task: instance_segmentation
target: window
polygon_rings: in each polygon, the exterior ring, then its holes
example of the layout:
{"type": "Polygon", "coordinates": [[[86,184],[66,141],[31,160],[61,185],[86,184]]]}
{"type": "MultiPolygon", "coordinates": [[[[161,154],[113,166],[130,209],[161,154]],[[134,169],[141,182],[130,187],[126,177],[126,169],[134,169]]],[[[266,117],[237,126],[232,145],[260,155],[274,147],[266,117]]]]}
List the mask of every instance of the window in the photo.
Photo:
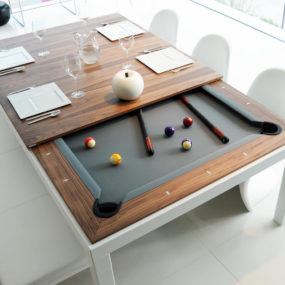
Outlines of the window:
{"type": "Polygon", "coordinates": [[[247,14],[258,18],[263,21],[278,27],[283,27],[283,18],[284,4],[284,0],[269,0],[271,1],[265,0],[214,0],[247,14]]]}
{"type": "Polygon", "coordinates": [[[284,0],[188,0],[194,3],[209,9],[222,15],[237,21],[252,28],[269,36],[277,39],[285,43],[285,34],[283,29],[285,28],[285,4],[284,0]]]}

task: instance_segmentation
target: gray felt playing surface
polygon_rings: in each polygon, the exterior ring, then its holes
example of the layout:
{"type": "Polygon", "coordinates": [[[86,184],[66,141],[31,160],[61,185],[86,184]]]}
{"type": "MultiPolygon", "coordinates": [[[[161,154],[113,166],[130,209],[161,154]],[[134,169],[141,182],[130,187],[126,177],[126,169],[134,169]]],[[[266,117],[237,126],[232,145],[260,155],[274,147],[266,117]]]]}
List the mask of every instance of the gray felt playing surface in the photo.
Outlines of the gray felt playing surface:
{"type": "Polygon", "coordinates": [[[250,126],[239,117],[207,95],[205,91],[200,90],[185,94],[189,101],[230,139],[229,143],[225,145],[179,100],[172,99],[143,109],[147,129],[156,153],[152,156],[147,155],[137,115],[133,114],[120,117],[75,133],[56,140],[58,146],[89,189],[95,198],[100,198],[100,202],[125,202],[153,188],[185,173],[238,147],[261,136],[258,129],[250,126]],[[122,157],[122,163],[117,166],[112,166],[109,161],[111,153],[119,153],[122,157]],[[92,149],[86,149],[83,142],[88,136],[96,138],[96,147],[92,149]],[[181,150],[181,141],[186,138],[192,139],[193,145],[189,152],[181,150]],[[175,130],[175,135],[167,139],[164,135],[165,126],[173,126],[175,130]],[[187,116],[193,117],[194,123],[190,128],[184,128],[182,121],[187,116]]]}

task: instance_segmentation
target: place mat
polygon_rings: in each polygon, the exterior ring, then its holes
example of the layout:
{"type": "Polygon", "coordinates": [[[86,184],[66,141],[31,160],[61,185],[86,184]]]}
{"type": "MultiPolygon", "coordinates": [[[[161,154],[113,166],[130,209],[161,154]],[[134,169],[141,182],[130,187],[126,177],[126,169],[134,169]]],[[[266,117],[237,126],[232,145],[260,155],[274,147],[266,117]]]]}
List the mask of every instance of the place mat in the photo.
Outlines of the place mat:
{"type": "Polygon", "coordinates": [[[22,119],[48,111],[67,105],[71,104],[71,102],[58,86],[54,83],[51,83],[43,85],[37,87],[31,88],[27,90],[8,95],[7,97],[10,102],[14,108],[21,120],[22,119]]]}
{"type": "Polygon", "coordinates": [[[194,63],[194,60],[187,56],[183,53],[179,51],[172,47],[169,47],[164,49],[152,52],[148,54],[137,56],[136,59],[137,59],[158,74],[164,72],[178,68],[187,65],[194,63]]]}
{"type": "Polygon", "coordinates": [[[35,60],[27,51],[23,46],[19,47],[0,51],[0,71],[29,63],[34,62],[35,62],[35,60]]]}
{"type": "Polygon", "coordinates": [[[117,23],[106,25],[102,27],[98,27],[97,29],[99,32],[110,40],[113,41],[117,40],[121,37],[127,37],[131,35],[136,35],[144,33],[145,31],[134,24],[126,20],[117,23]]]}

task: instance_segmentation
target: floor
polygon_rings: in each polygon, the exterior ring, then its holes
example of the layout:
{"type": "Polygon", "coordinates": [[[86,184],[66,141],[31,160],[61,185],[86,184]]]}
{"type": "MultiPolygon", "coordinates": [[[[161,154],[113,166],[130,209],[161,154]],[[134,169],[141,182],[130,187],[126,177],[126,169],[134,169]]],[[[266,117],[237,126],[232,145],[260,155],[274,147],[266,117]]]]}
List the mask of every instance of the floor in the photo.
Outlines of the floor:
{"type": "MultiPolygon", "coordinates": [[[[170,285],[174,284],[187,285],[202,285],[206,284],[217,285],[284,285],[285,281],[284,263],[285,259],[285,228],[277,226],[272,220],[276,198],[276,192],[271,194],[267,199],[257,206],[254,212],[247,212],[241,200],[238,187],[224,194],[153,232],[115,252],[112,257],[116,280],[118,285],[170,285]]],[[[91,285],[89,271],[86,270],[76,276],[59,284],[61,285],[91,285]]]]}
{"type": "MultiPolygon", "coordinates": [[[[266,284],[285,285],[284,265],[285,261],[285,227],[278,227],[272,220],[278,192],[274,191],[251,212],[247,212],[241,200],[238,189],[235,188],[187,214],[121,249],[112,254],[116,279],[119,285],[147,284],[152,285],[184,284],[199,285],[209,284],[214,285],[261,285],[266,284]]],[[[128,0],[114,1],[106,0],[104,7],[97,5],[93,15],[107,14],[117,10],[127,16],[133,18],[144,27],[148,27],[154,13],[163,7],[175,9],[180,19],[177,46],[190,54],[198,40],[204,35],[217,32],[227,38],[231,45],[231,58],[228,81],[233,86],[246,93],[251,83],[257,74],[268,67],[285,67],[284,57],[285,51],[284,43],[221,16],[185,0],[170,1],[155,0],[136,1],[128,0]],[[133,4],[132,9],[128,8],[130,3],[133,4]]],[[[48,200],[44,203],[52,203],[46,191],[10,132],[4,119],[0,118],[1,139],[0,158],[0,189],[13,189],[14,196],[1,190],[0,209],[0,229],[5,225],[5,215],[14,212],[21,216],[21,209],[28,208],[29,203],[37,203],[41,208],[41,199],[48,200]],[[7,179],[14,170],[23,174],[18,182],[7,179]],[[30,195],[23,195],[18,191],[19,185],[25,185],[30,195]],[[26,177],[33,177],[32,181],[26,177]]],[[[13,20],[7,25],[0,28],[0,39],[31,31],[31,20],[35,17],[53,15],[51,26],[72,22],[77,19],[60,6],[50,6],[26,13],[27,25],[25,29],[19,27],[13,20]]],[[[89,271],[85,270],[58,285],[91,285],[89,271]]],[[[58,222],[58,227],[66,226],[63,220],[58,222]]],[[[31,224],[31,229],[36,229],[31,224]]],[[[51,218],[48,222],[53,223],[51,218]]]]}

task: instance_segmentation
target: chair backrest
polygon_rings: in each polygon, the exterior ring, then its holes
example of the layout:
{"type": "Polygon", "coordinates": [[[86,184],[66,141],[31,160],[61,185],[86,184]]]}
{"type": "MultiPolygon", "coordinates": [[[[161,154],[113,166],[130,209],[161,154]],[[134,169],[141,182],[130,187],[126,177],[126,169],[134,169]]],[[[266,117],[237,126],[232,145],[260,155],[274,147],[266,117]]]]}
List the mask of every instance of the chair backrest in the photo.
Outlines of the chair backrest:
{"type": "Polygon", "coordinates": [[[211,34],[213,35],[208,35],[199,40],[192,54],[193,58],[203,63],[224,76],[223,80],[227,80],[229,62],[230,52],[230,48],[228,43],[226,39],[219,35],[211,34]]]}
{"type": "Polygon", "coordinates": [[[169,43],[174,46],[176,45],[177,36],[178,22],[178,18],[176,14],[173,10],[169,10],[165,9],[167,10],[162,10],[157,13],[152,20],[149,30],[151,32],[169,43]]]}
{"type": "Polygon", "coordinates": [[[268,69],[260,73],[253,82],[249,90],[247,95],[253,98],[260,103],[264,105],[269,109],[285,119],[285,70],[275,68],[273,69],[268,69]]]}

